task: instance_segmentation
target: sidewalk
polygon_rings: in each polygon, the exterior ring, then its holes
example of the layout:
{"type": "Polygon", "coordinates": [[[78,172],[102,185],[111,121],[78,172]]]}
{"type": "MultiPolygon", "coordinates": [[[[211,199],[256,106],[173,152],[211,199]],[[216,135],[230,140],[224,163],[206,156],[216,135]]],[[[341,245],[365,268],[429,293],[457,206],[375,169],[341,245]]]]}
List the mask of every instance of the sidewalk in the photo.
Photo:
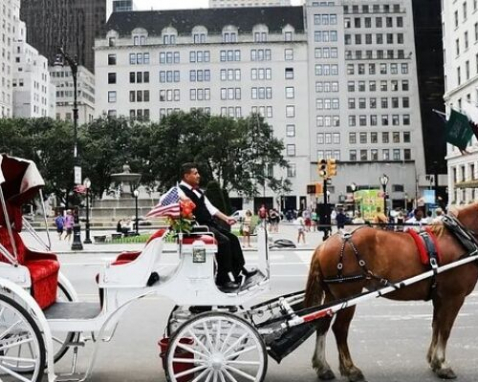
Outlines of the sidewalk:
{"type": "MultiPolygon", "coordinates": [[[[104,243],[94,243],[94,236],[111,234],[114,230],[95,230],[90,232],[90,236],[93,242],[92,244],[83,244],[83,251],[72,251],[71,248],[72,241],[59,240],[58,235],[55,231],[50,231],[51,246],[51,250],[57,254],[104,253],[111,253],[116,254],[125,251],[138,251],[144,248],[145,243],[122,243],[118,244],[104,243]]],[[[278,239],[286,239],[290,240],[296,244],[296,248],[282,248],[279,250],[308,251],[313,251],[322,242],[323,232],[305,232],[306,244],[297,244],[297,228],[291,223],[282,223],[279,227],[279,233],[269,233],[269,237],[270,243],[278,239]]],[[[29,234],[24,235],[25,244],[30,247],[43,250],[35,239],[29,234]]],[[[165,243],[164,248],[165,252],[173,252],[177,250],[176,244],[172,243],[165,243]]],[[[257,250],[256,235],[251,238],[252,248],[244,248],[245,252],[257,250]]],[[[155,228],[140,227],[140,233],[151,233],[155,232],[155,228]]],[[[47,235],[45,231],[37,233],[47,243],[47,235]]],[[[85,237],[84,224],[82,226],[81,235],[83,243],[85,237]]]]}

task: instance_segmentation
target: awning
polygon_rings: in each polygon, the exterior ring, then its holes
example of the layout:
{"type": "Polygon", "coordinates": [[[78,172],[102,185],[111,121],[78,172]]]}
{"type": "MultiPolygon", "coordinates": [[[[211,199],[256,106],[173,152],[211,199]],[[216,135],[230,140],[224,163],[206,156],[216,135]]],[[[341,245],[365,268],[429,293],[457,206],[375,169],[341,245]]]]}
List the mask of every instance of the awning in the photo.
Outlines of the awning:
{"type": "Polygon", "coordinates": [[[467,188],[478,188],[478,179],[474,180],[472,180],[459,182],[455,184],[455,187],[464,189],[467,188]]]}

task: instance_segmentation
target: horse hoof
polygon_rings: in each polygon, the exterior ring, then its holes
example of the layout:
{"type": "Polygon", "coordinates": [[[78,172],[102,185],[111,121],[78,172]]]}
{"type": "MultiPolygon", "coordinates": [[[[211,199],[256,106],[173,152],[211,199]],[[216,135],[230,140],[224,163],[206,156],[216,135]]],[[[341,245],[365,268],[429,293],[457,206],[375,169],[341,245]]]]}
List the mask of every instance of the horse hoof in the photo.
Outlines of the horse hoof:
{"type": "Polygon", "coordinates": [[[335,379],[335,375],[332,370],[329,369],[324,372],[319,374],[318,376],[320,380],[331,380],[335,379]]]}
{"type": "Polygon", "coordinates": [[[349,382],[367,382],[364,376],[360,370],[348,374],[350,375],[348,376],[349,382]]]}
{"type": "Polygon", "coordinates": [[[446,368],[442,369],[439,369],[435,371],[436,374],[439,378],[444,379],[456,379],[457,377],[457,376],[451,368],[446,368]]]}

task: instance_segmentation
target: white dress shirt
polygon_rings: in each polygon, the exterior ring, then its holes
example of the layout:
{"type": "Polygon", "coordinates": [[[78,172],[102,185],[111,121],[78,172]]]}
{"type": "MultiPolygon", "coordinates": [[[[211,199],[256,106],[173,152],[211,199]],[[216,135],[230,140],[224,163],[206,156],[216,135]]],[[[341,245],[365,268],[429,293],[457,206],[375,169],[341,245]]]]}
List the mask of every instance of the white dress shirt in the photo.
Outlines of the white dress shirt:
{"type": "MultiPolygon", "coordinates": [[[[205,194],[202,194],[195,189],[190,185],[187,183],[183,181],[179,184],[193,191],[198,198],[201,198],[201,196],[204,196],[204,201],[207,209],[211,215],[211,216],[215,216],[218,211],[219,211],[209,200],[206,196],[205,194]]],[[[181,199],[186,198],[188,198],[187,197],[184,192],[179,186],[178,188],[178,194],[181,199]]],[[[161,195],[160,201],[161,203],[165,195],[169,193],[169,190],[167,193],[162,196],[161,195]]]]}

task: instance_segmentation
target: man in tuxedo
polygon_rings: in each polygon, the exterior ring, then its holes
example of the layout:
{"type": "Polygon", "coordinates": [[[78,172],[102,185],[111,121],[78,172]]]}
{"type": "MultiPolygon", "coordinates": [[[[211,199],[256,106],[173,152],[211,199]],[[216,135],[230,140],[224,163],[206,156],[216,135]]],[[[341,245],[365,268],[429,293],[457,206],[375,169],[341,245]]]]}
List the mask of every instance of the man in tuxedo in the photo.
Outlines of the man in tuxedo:
{"type": "Polygon", "coordinates": [[[214,221],[213,217],[221,220],[229,225],[233,225],[236,221],[231,217],[226,215],[220,211],[213,205],[199,188],[200,179],[200,175],[197,169],[197,165],[193,163],[184,163],[181,168],[181,176],[182,180],[179,185],[180,193],[180,197],[184,196],[193,201],[196,206],[193,212],[195,219],[198,224],[207,226],[214,235],[218,245],[218,253],[216,257],[218,266],[216,282],[219,288],[225,292],[230,292],[240,287],[241,279],[253,276],[257,271],[249,271],[244,267],[245,262],[240,243],[237,237],[226,229],[221,227],[214,221]]]}

